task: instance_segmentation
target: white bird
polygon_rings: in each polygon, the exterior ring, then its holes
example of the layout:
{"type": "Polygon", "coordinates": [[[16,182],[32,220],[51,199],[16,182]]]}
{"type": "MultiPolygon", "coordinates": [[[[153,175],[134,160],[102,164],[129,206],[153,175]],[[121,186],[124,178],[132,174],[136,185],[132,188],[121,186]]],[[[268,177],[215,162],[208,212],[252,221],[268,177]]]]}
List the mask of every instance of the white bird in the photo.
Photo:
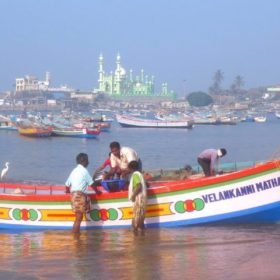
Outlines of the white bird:
{"type": "Polygon", "coordinates": [[[2,169],[1,174],[1,181],[3,177],[4,178],[6,175],[8,171],[9,167],[9,162],[6,162],[5,165],[6,167],[2,169]]]}

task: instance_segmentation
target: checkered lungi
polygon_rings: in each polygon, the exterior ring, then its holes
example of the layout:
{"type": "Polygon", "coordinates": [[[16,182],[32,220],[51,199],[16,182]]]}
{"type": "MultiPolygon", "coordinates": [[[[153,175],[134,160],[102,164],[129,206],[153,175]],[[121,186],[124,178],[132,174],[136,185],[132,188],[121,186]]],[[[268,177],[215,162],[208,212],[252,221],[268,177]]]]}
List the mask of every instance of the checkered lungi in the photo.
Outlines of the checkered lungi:
{"type": "Polygon", "coordinates": [[[79,191],[75,191],[71,193],[71,203],[72,209],[74,213],[78,212],[85,213],[90,211],[91,209],[91,203],[90,198],[84,193],[79,191]]]}

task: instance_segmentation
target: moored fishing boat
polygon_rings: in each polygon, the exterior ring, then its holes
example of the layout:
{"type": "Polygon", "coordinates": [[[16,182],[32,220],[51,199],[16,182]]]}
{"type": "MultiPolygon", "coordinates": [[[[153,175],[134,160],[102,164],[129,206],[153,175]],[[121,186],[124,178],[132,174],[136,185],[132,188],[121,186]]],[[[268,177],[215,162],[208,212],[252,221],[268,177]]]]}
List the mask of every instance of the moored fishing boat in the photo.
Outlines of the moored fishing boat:
{"type": "Polygon", "coordinates": [[[217,116],[216,122],[213,124],[221,125],[219,124],[230,125],[235,125],[237,124],[237,120],[230,117],[222,116],[218,117],[217,116]]]}
{"type": "MultiPolygon", "coordinates": [[[[271,161],[238,171],[214,177],[207,177],[175,181],[150,182],[148,190],[148,196],[145,222],[147,227],[167,227],[186,226],[213,223],[275,223],[280,222],[280,161],[271,161]]],[[[61,186],[40,186],[2,183],[0,185],[0,228],[60,229],[71,228],[75,217],[71,209],[69,194],[65,193],[67,187],[61,186]]],[[[131,203],[127,198],[127,191],[113,192],[104,192],[97,195],[93,191],[89,194],[92,204],[92,210],[85,216],[81,225],[83,229],[90,228],[113,228],[130,227],[132,215],[131,203]]]]}
{"type": "Polygon", "coordinates": [[[147,119],[137,118],[127,115],[122,115],[116,114],[116,119],[121,126],[126,127],[135,127],[156,128],[192,128],[193,126],[193,122],[188,120],[179,120],[175,121],[169,120],[147,119]]]}
{"type": "Polygon", "coordinates": [[[97,128],[101,128],[99,129],[103,132],[109,132],[111,128],[111,122],[94,122],[94,127],[97,128]]]}
{"type": "Polygon", "coordinates": [[[14,131],[18,130],[15,124],[11,123],[6,123],[8,124],[2,123],[0,123],[0,130],[10,130],[14,131]]]}
{"type": "Polygon", "coordinates": [[[88,123],[86,122],[84,123],[77,123],[73,125],[73,127],[78,128],[87,128],[92,130],[94,129],[99,130],[103,132],[107,132],[109,131],[111,127],[111,123],[109,122],[92,122],[88,123]]]}
{"type": "Polygon", "coordinates": [[[261,123],[266,122],[266,119],[268,119],[264,116],[257,116],[255,117],[254,118],[254,122],[258,122],[261,123]]]}
{"type": "Polygon", "coordinates": [[[78,138],[89,138],[87,139],[96,138],[100,133],[100,128],[82,128],[68,127],[70,128],[64,127],[54,127],[52,130],[52,134],[55,136],[75,137],[78,138]]]}
{"type": "Polygon", "coordinates": [[[24,135],[22,136],[35,137],[47,137],[51,136],[52,132],[52,128],[51,127],[39,126],[30,125],[28,126],[18,125],[17,127],[19,134],[24,135]]]}
{"type": "Polygon", "coordinates": [[[16,124],[8,117],[0,115],[0,130],[17,130],[16,124]]]}

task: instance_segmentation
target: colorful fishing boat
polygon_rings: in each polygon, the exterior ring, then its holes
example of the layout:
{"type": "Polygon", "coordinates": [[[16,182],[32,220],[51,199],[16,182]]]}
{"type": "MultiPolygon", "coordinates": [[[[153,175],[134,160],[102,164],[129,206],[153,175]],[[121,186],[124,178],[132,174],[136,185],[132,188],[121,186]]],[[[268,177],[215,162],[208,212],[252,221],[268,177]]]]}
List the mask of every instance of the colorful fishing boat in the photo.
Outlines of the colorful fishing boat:
{"type": "Polygon", "coordinates": [[[107,132],[109,131],[111,127],[111,123],[109,122],[86,122],[84,123],[79,123],[73,124],[73,127],[82,129],[80,128],[94,129],[101,129],[99,130],[103,132],[107,132]]]}
{"type": "Polygon", "coordinates": [[[18,125],[17,127],[19,134],[24,135],[22,136],[35,137],[48,137],[52,135],[52,129],[51,127],[39,126],[32,125],[28,126],[18,125]]]}
{"type": "Polygon", "coordinates": [[[70,128],[65,127],[61,128],[62,127],[53,127],[52,132],[53,135],[56,136],[74,137],[79,138],[86,138],[90,139],[95,138],[99,135],[101,131],[100,128],[82,128],[68,127],[70,128]]]}
{"type": "Polygon", "coordinates": [[[94,127],[97,128],[101,128],[99,129],[103,132],[109,132],[111,128],[111,122],[94,122],[94,127]]]}
{"type": "MultiPolygon", "coordinates": [[[[280,161],[271,161],[238,171],[214,177],[207,177],[177,181],[151,182],[148,191],[148,197],[145,223],[147,227],[168,227],[187,226],[214,223],[280,223],[280,161]]],[[[67,229],[72,227],[74,218],[70,203],[70,194],[65,193],[66,189],[64,186],[39,186],[5,183],[1,182],[0,187],[0,228],[10,228],[19,229],[23,228],[38,229],[67,229]]],[[[92,203],[92,209],[84,218],[81,225],[83,229],[90,228],[114,228],[130,227],[132,215],[131,203],[127,198],[127,191],[114,192],[110,193],[103,190],[102,194],[96,194],[92,191],[88,192],[92,203]]]]}
{"type": "Polygon", "coordinates": [[[0,130],[17,130],[17,128],[15,122],[14,122],[8,117],[1,115],[0,116],[0,130]]]}
{"type": "Polygon", "coordinates": [[[173,120],[175,121],[169,120],[148,119],[137,118],[129,115],[122,115],[116,114],[116,119],[121,126],[126,127],[135,127],[156,128],[192,128],[193,126],[193,122],[188,120],[177,120],[179,121],[173,120]]]}

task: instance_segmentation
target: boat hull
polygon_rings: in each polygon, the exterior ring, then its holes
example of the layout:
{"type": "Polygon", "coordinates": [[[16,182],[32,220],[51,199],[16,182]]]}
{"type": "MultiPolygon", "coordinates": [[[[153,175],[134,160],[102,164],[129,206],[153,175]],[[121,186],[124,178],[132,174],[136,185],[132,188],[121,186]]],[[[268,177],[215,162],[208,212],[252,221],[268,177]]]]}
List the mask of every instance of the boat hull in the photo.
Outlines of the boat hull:
{"type": "Polygon", "coordinates": [[[100,130],[93,129],[95,130],[87,129],[60,129],[54,128],[52,132],[53,135],[56,136],[72,137],[79,138],[85,138],[90,139],[97,138],[100,133],[100,130]]]}
{"type": "MultiPolygon", "coordinates": [[[[151,186],[148,191],[148,198],[145,223],[147,227],[172,227],[219,223],[276,223],[280,221],[280,173],[279,168],[280,162],[271,162],[248,169],[215,177],[169,182],[151,182],[151,186]]],[[[63,187],[61,187],[61,194],[39,194],[40,187],[37,187],[36,195],[30,186],[28,194],[20,194],[4,193],[0,194],[0,228],[64,229],[72,227],[75,217],[71,209],[70,200],[70,195],[63,193],[63,187]]],[[[93,209],[85,216],[81,228],[117,228],[130,227],[132,216],[132,207],[127,198],[127,191],[114,193],[90,194],[93,209]]],[[[13,189],[13,185],[1,184],[0,189],[5,187],[6,192],[13,189]]],[[[56,189],[50,187],[51,193],[56,189]]]]}
{"type": "Polygon", "coordinates": [[[136,118],[129,116],[116,115],[116,118],[119,124],[123,127],[130,127],[157,128],[191,128],[193,127],[193,123],[189,121],[170,121],[158,120],[144,119],[136,118]]]}
{"type": "Polygon", "coordinates": [[[44,128],[30,127],[18,127],[18,131],[21,135],[29,137],[48,137],[52,135],[52,130],[48,128],[44,128]]]}
{"type": "Polygon", "coordinates": [[[19,129],[15,126],[11,126],[7,125],[9,126],[2,126],[4,125],[0,126],[0,131],[3,130],[13,131],[17,131],[19,129]]]}

